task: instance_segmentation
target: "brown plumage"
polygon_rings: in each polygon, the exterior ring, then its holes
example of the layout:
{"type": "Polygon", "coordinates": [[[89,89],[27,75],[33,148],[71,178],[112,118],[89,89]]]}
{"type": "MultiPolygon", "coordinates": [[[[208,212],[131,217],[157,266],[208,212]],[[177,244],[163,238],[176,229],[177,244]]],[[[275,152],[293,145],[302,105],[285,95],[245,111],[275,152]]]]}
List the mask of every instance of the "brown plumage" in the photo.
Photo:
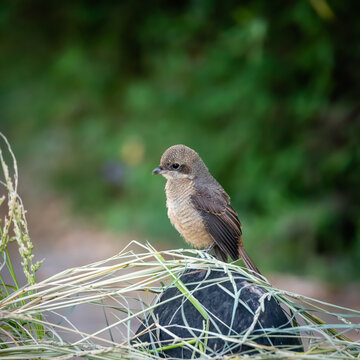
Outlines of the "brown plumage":
{"type": "Polygon", "coordinates": [[[241,225],[236,212],[230,205],[230,198],[220,184],[212,177],[203,161],[195,151],[185,145],[174,145],[166,150],[162,156],[159,167],[153,170],[153,174],[162,174],[167,180],[165,189],[167,200],[168,216],[171,222],[188,243],[197,248],[209,247],[217,258],[225,262],[229,256],[236,261],[240,256],[248,268],[260,274],[260,272],[245,251],[242,241],[241,225]]]}

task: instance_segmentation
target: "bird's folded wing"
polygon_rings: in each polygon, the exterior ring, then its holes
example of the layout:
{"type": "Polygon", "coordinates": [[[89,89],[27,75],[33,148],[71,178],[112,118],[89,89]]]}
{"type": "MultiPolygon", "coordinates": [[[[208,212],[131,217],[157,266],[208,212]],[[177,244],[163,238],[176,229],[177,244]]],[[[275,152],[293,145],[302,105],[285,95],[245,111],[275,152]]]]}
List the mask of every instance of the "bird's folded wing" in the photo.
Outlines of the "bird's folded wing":
{"type": "Polygon", "coordinates": [[[205,190],[197,189],[196,194],[192,196],[192,201],[194,206],[200,213],[203,219],[206,228],[214,241],[224,253],[230,256],[233,260],[237,260],[239,257],[239,241],[241,241],[241,227],[240,222],[234,209],[230,205],[225,197],[220,194],[213,196],[205,190]]]}

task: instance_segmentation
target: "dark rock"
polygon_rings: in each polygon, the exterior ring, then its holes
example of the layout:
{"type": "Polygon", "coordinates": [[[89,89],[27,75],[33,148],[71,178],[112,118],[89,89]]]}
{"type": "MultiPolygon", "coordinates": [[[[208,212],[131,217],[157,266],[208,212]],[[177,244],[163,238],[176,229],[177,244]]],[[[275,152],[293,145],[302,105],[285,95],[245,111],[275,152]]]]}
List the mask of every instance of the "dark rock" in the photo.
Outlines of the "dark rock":
{"type": "MultiPolygon", "coordinates": [[[[158,306],[153,313],[149,314],[137,331],[137,335],[154,322],[159,324],[173,334],[182,339],[191,339],[198,338],[206,349],[206,353],[210,355],[222,354],[249,353],[256,351],[252,346],[238,343],[243,337],[253,322],[255,313],[260,305],[260,299],[265,293],[264,289],[254,284],[248,279],[236,273],[232,273],[233,283],[227,274],[220,270],[187,270],[181,277],[182,281],[194,296],[211,315],[211,319],[208,330],[213,333],[226,335],[230,340],[226,341],[215,335],[208,337],[206,347],[204,343],[204,318],[189,300],[174,286],[169,287],[161,296],[160,302],[167,302],[158,306]],[[177,297],[169,302],[165,301],[177,297]]],[[[261,310],[258,320],[250,334],[249,339],[257,344],[282,348],[292,348],[296,351],[302,351],[301,341],[294,332],[285,332],[292,326],[281,307],[275,299],[266,297],[264,301],[264,310],[261,310]]],[[[137,342],[145,342],[150,343],[145,346],[152,350],[175,343],[173,336],[165,331],[153,326],[138,338],[137,342]]],[[[164,357],[189,358],[193,356],[194,350],[186,345],[160,351],[159,355],[164,357]]],[[[195,350],[195,357],[202,355],[195,350]]],[[[199,348],[194,342],[192,346],[199,348]]]]}

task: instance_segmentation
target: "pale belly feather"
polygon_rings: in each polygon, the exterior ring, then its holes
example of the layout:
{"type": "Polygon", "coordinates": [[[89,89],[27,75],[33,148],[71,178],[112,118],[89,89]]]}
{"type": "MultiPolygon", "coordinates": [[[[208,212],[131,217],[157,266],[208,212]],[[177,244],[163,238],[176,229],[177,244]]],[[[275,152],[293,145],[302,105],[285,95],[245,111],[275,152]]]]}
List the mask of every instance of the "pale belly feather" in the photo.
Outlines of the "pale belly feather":
{"type": "Polygon", "coordinates": [[[167,199],[168,216],[170,220],[173,225],[181,235],[188,243],[197,248],[202,248],[210,246],[212,244],[213,240],[207,232],[200,214],[189,203],[191,198],[185,195],[187,194],[183,194],[184,196],[175,200],[171,200],[167,199]]]}

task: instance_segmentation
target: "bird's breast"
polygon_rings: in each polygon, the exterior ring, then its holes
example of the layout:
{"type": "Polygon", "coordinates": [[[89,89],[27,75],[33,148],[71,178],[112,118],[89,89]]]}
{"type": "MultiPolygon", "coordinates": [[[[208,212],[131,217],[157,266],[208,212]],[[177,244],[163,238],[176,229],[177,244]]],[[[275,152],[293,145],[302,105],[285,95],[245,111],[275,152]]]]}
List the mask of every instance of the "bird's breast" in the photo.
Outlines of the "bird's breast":
{"type": "Polygon", "coordinates": [[[176,189],[174,189],[174,185],[170,186],[167,184],[166,188],[168,216],[172,224],[188,243],[195,247],[200,248],[209,246],[213,241],[205,228],[202,217],[198,211],[192,204],[191,195],[195,192],[190,184],[186,184],[189,186],[180,186],[176,189]]]}

